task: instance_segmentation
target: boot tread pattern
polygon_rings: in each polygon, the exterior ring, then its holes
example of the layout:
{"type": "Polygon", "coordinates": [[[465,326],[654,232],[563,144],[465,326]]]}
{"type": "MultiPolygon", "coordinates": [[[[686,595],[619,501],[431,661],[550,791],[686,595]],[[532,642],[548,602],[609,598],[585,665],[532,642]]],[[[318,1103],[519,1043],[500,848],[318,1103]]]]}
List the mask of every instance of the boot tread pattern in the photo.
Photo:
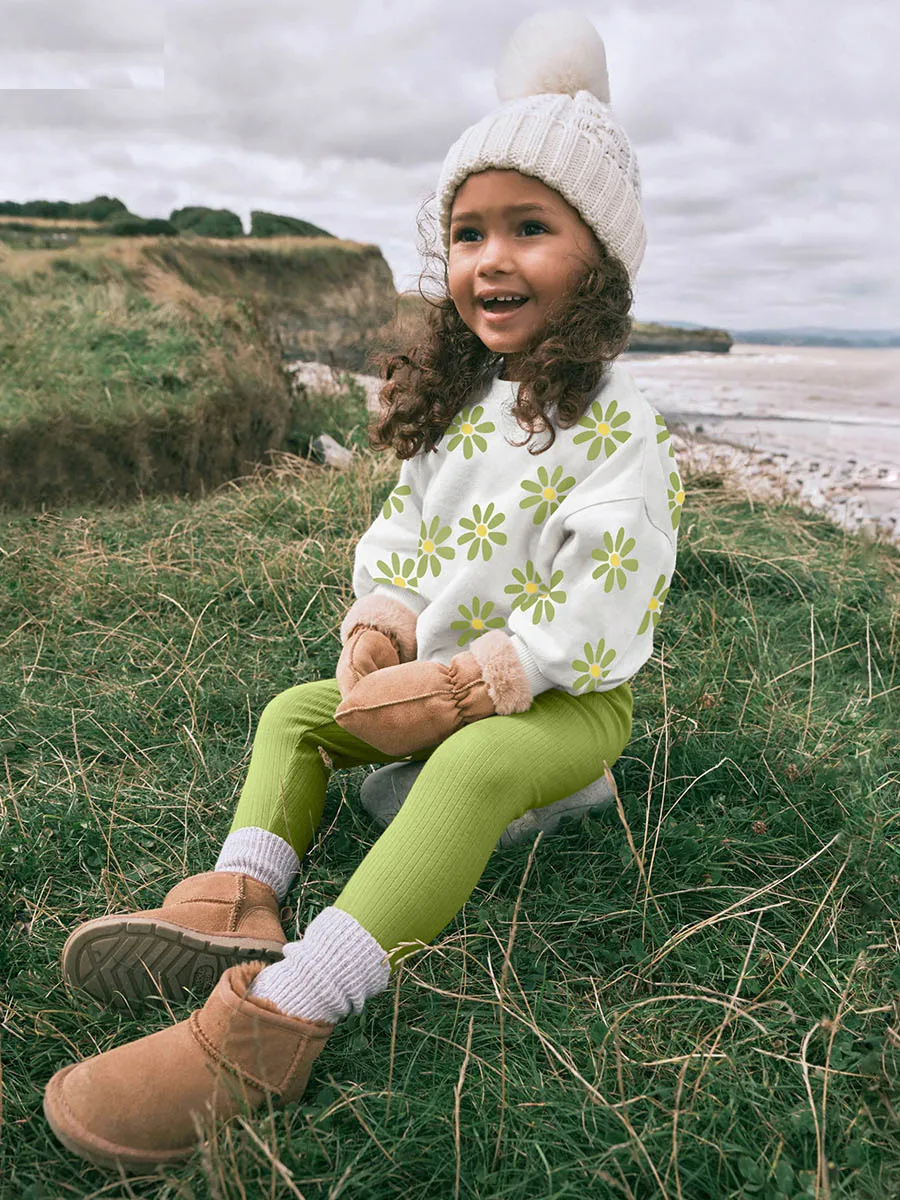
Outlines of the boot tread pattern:
{"type": "Polygon", "coordinates": [[[163,996],[174,1001],[187,1000],[189,993],[201,1000],[206,998],[223,972],[236,963],[258,960],[274,963],[283,957],[281,949],[263,941],[244,938],[212,937],[188,930],[169,928],[164,924],[132,918],[106,924],[88,934],[69,950],[65,963],[65,973],[69,982],[102,1002],[118,1007],[153,996],[163,996]]]}

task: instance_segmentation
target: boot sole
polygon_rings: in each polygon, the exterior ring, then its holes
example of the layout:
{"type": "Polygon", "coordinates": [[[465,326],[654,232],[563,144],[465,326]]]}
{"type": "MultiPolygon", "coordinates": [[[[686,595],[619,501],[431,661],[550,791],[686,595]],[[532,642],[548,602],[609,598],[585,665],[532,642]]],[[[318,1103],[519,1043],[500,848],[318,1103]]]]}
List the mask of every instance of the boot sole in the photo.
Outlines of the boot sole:
{"type": "Polygon", "coordinates": [[[88,923],[71,934],[63,950],[61,967],[64,980],[103,1003],[123,1008],[155,995],[179,1002],[188,999],[189,994],[205,999],[225,970],[236,963],[252,961],[274,962],[283,958],[282,943],[236,936],[202,934],[162,920],[111,916],[88,923]]]}

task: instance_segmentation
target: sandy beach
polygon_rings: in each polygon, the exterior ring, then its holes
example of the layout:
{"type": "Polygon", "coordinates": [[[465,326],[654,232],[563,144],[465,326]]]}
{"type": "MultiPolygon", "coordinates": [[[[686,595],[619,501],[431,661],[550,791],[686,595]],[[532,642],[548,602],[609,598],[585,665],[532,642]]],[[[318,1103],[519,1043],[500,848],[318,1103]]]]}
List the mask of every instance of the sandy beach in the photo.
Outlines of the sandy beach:
{"type": "MultiPolygon", "coordinates": [[[[822,512],[846,528],[864,528],[900,544],[900,350],[768,346],[735,344],[728,354],[693,352],[675,355],[628,354],[620,360],[673,430],[678,459],[695,470],[711,469],[727,475],[739,489],[763,499],[789,498],[822,512]]],[[[296,379],[325,390],[337,389],[338,379],[324,363],[288,363],[296,379]]],[[[380,379],[360,374],[371,411],[377,411],[380,379]]]]}
{"type": "Polygon", "coordinates": [[[900,349],[855,349],[734,344],[729,354],[627,355],[621,360],[650,400],[699,455],[707,445],[707,455],[721,464],[731,459],[738,470],[770,479],[782,475],[787,492],[850,528],[864,526],[900,542],[900,349]],[[729,446],[747,451],[729,454],[729,446]]]}

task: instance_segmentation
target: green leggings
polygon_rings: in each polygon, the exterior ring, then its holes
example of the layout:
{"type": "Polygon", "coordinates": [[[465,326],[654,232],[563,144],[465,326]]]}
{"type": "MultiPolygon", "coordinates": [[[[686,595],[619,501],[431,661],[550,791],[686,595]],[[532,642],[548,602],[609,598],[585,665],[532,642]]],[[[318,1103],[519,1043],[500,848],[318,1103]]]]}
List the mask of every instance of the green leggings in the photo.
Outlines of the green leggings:
{"type": "MultiPolygon", "coordinates": [[[[425,762],[397,816],[371,847],[333,905],[351,914],[388,954],[392,969],[417,948],[409,942],[429,944],[460,910],[475,887],[503,830],[529,809],[549,805],[582,789],[603,774],[604,761],[611,767],[626,745],[631,732],[632,694],[627,682],[612,690],[575,696],[555,688],[540,693],[526,712],[492,716],[462,727],[441,743],[405,758],[425,762]]],[[[319,751],[320,746],[336,768],[406,760],[385,754],[347,732],[333,718],[341,699],[336,679],[325,679],[296,686],[276,696],[264,709],[254,742],[249,770],[231,829],[261,827],[286,840],[302,860],[322,818],[330,770],[319,751]]]]}

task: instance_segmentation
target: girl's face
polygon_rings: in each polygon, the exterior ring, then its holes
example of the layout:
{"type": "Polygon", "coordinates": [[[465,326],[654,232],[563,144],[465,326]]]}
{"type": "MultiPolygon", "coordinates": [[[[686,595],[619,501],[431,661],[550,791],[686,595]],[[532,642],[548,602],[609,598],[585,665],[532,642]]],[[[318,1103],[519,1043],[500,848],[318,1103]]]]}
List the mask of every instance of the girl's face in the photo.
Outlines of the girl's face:
{"type": "Polygon", "coordinates": [[[448,273],[450,295],[462,320],[492,352],[505,355],[503,378],[516,380],[523,351],[538,343],[550,307],[573,288],[586,268],[600,262],[595,235],[571,206],[555,190],[536,179],[513,170],[492,169],[468,176],[457,192],[452,205],[448,273]],[[525,303],[517,307],[512,304],[485,307],[485,298],[496,296],[525,296],[525,303]]]}

